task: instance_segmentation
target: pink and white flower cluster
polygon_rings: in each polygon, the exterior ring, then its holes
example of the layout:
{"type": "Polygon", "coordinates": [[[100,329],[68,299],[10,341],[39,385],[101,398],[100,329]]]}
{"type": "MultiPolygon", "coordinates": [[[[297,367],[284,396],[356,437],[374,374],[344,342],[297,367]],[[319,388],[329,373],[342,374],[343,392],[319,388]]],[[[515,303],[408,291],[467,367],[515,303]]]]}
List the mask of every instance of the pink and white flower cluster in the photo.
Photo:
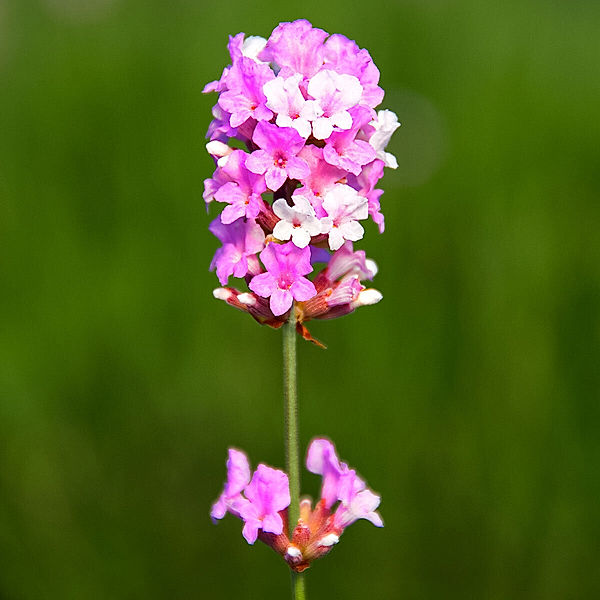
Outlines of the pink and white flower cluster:
{"type": "Polygon", "coordinates": [[[212,507],[211,514],[213,521],[221,519],[229,512],[244,522],[242,533],[248,543],[252,544],[259,539],[277,551],[295,571],[300,572],[309,567],[312,561],[328,553],[338,541],[345,528],[359,519],[366,519],[378,527],[383,527],[383,522],[377,510],[381,498],[368,488],[355,471],[339,460],[334,445],[328,439],[318,438],[312,441],[308,449],[306,466],[309,471],[322,476],[321,497],[313,509],[310,499],[305,498],[300,501],[300,516],[290,539],[287,534],[288,528],[287,510],[290,503],[288,475],[282,471],[260,464],[251,476],[247,455],[238,450],[230,449],[227,464],[227,480],[222,493],[212,507]]]}
{"type": "Polygon", "coordinates": [[[225,207],[209,228],[222,243],[211,264],[223,288],[215,289],[215,296],[250,314],[260,322],[279,327],[295,300],[298,307],[298,324],[311,319],[339,316],[382,299],[378,291],[365,289],[361,281],[372,278],[377,268],[352,246],[364,236],[363,221],[371,217],[383,233],[384,219],[380,211],[381,190],[375,188],[385,166],[396,168],[396,159],[384,149],[399,123],[395,114],[388,110],[375,111],[385,94],[378,84],[379,73],[368,52],[343,35],[326,33],[303,19],[277,26],[268,40],[239,34],[230,38],[228,46],[232,64],[225,68],[219,80],[209,83],[203,91],[220,93],[208,132],[207,150],[217,162],[213,176],[205,181],[204,201],[221,203],[225,207]],[[245,279],[249,292],[227,287],[230,276],[245,279]],[[318,262],[326,265],[312,280],[308,278],[318,262]],[[272,193],[272,202],[264,196],[272,193]]]}

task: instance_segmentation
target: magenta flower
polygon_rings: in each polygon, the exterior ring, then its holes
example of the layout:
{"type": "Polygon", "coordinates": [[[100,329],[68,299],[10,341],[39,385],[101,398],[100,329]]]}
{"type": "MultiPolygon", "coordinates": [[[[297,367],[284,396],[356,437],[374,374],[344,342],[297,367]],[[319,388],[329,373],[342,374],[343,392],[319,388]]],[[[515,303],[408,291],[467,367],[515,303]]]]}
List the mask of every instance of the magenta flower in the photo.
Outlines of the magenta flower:
{"type": "Polygon", "coordinates": [[[224,245],[216,251],[210,266],[211,271],[216,268],[217,275],[222,285],[227,283],[229,276],[244,277],[249,270],[249,258],[251,258],[264,247],[265,235],[261,228],[255,221],[239,219],[233,223],[225,226],[217,217],[208,228],[224,245]]]}
{"type": "Polygon", "coordinates": [[[302,180],[302,186],[294,192],[294,195],[298,194],[308,198],[313,206],[318,217],[326,216],[325,211],[321,207],[325,195],[335,184],[347,177],[347,172],[326,162],[323,158],[323,149],[316,146],[306,146],[298,155],[309,164],[310,172],[308,176],[302,180]]]}
{"type": "Polygon", "coordinates": [[[363,518],[368,520],[378,527],[383,527],[383,522],[379,514],[375,512],[380,502],[380,497],[367,488],[365,482],[357,476],[356,472],[338,459],[334,444],[327,439],[317,438],[311,442],[307,454],[307,470],[323,477],[321,496],[328,510],[337,501],[341,501],[334,517],[335,525],[340,531],[358,519],[363,518]]]}
{"type": "Polygon", "coordinates": [[[332,34],[324,44],[325,56],[324,68],[332,69],[339,73],[349,74],[358,78],[363,90],[361,104],[374,108],[382,102],[384,95],[383,89],[378,86],[380,74],[369,53],[366,49],[360,49],[355,42],[340,34],[332,34]]]}
{"type": "Polygon", "coordinates": [[[292,535],[288,536],[287,525],[290,500],[289,478],[286,473],[260,463],[251,478],[247,458],[242,452],[230,449],[227,463],[228,475],[224,491],[214,504],[210,514],[213,520],[220,519],[228,512],[244,521],[242,533],[248,543],[253,544],[258,538],[279,553],[294,571],[300,572],[309,567],[312,561],[327,554],[339,540],[345,528],[359,519],[366,519],[381,528],[384,522],[376,511],[381,498],[369,489],[361,478],[344,463],[339,461],[333,443],[326,439],[319,438],[312,440],[307,453],[307,470],[323,476],[321,497],[312,509],[310,498],[300,501],[300,517],[292,535]]]}
{"type": "Polygon", "coordinates": [[[370,110],[360,107],[351,110],[353,122],[352,128],[347,131],[334,132],[328,139],[323,151],[324,160],[330,164],[338,167],[355,175],[359,175],[363,166],[373,161],[376,157],[376,150],[367,142],[356,138],[356,134],[361,127],[367,123],[370,116],[370,110]]]}
{"type": "Polygon", "coordinates": [[[268,123],[261,122],[256,127],[252,140],[260,149],[253,152],[246,161],[246,167],[251,171],[257,174],[265,174],[267,186],[274,191],[278,190],[288,177],[292,179],[301,179],[307,177],[310,172],[308,165],[304,160],[296,156],[304,146],[305,141],[294,128],[282,127],[268,123]]]}
{"type": "Polygon", "coordinates": [[[320,70],[323,65],[325,49],[323,43],[328,36],[327,32],[313,27],[309,21],[303,19],[292,22],[282,23],[275,28],[268,40],[265,48],[258,58],[277,64],[280,67],[293,72],[300,73],[303,77],[310,78],[320,70]]]}
{"type": "Polygon", "coordinates": [[[232,223],[241,217],[246,217],[254,220],[265,206],[261,194],[266,191],[266,184],[263,176],[257,175],[246,168],[245,163],[249,155],[240,150],[234,150],[225,160],[219,170],[229,181],[221,185],[214,195],[215,200],[228,204],[221,214],[221,222],[225,224],[232,223]]]}
{"type": "Polygon", "coordinates": [[[237,516],[239,516],[239,510],[244,501],[241,493],[246,487],[250,481],[250,470],[247,457],[243,452],[230,448],[228,452],[227,469],[227,481],[221,495],[213,505],[210,514],[213,521],[215,521],[223,518],[228,511],[237,516]]]}
{"type": "Polygon", "coordinates": [[[328,510],[334,503],[339,500],[339,493],[340,481],[343,475],[348,472],[347,465],[340,463],[336,453],[334,445],[327,439],[316,439],[311,442],[307,452],[306,466],[309,471],[323,477],[322,483],[321,496],[328,510]]]}
{"type": "Polygon", "coordinates": [[[283,315],[290,309],[294,300],[305,301],[315,296],[317,292],[313,283],[303,276],[313,271],[310,261],[310,247],[300,249],[292,241],[282,245],[271,243],[261,252],[260,259],[268,271],[256,276],[249,282],[249,288],[258,295],[264,298],[270,297],[270,308],[275,316],[283,315]]]}
{"type": "Polygon", "coordinates": [[[259,529],[267,533],[278,535],[282,534],[284,525],[280,512],[290,505],[290,497],[288,476],[284,472],[269,467],[263,464],[259,464],[249,484],[244,491],[248,502],[243,503],[240,510],[240,516],[244,520],[243,535],[249,544],[253,544],[257,539],[259,529]]]}
{"type": "Polygon", "coordinates": [[[262,89],[264,84],[275,77],[268,65],[258,63],[250,58],[242,56],[234,64],[226,75],[227,91],[222,92],[219,99],[219,106],[230,114],[230,127],[237,127],[244,123],[247,119],[252,118],[258,121],[269,120],[273,113],[265,106],[266,98],[262,89]]]}

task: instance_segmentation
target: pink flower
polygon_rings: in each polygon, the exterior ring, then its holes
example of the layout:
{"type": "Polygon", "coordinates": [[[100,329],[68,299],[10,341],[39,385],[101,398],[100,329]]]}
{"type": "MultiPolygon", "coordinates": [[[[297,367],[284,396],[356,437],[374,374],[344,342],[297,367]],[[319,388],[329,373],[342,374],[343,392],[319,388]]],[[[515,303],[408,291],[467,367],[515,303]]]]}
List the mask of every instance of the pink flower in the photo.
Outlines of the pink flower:
{"type": "Polygon", "coordinates": [[[227,480],[222,493],[211,509],[211,518],[215,521],[223,518],[228,511],[239,517],[239,509],[244,500],[241,493],[246,487],[250,481],[250,470],[247,457],[243,452],[230,448],[227,463],[227,480]]]}
{"type": "Polygon", "coordinates": [[[333,443],[326,439],[314,439],[307,450],[306,466],[309,472],[321,475],[323,479],[322,482],[321,497],[325,502],[325,507],[328,509],[339,500],[339,493],[340,481],[344,473],[348,471],[347,465],[339,462],[333,443]]]}
{"type": "Polygon", "coordinates": [[[380,211],[380,198],[384,190],[374,188],[376,184],[383,175],[384,165],[382,160],[377,159],[363,167],[361,173],[357,176],[350,174],[347,179],[349,185],[358,191],[361,196],[365,196],[368,201],[368,211],[373,220],[378,226],[379,232],[383,234],[385,227],[384,215],[380,211]]]}
{"type": "Polygon", "coordinates": [[[301,179],[308,176],[310,171],[307,163],[296,156],[304,146],[305,141],[294,128],[282,127],[268,123],[262,122],[257,125],[253,135],[253,141],[260,149],[253,152],[246,161],[246,167],[251,171],[257,174],[265,174],[266,184],[271,190],[276,191],[281,187],[287,178],[294,179],[301,179]]]}
{"type": "Polygon", "coordinates": [[[283,315],[291,308],[293,301],[306,301],[317,294],[314,284],[303,276],[313,271],[310,261],[311,250],[307,247],[300,250],[292,241],[282,245],[271,243],[261,252],[260,259],[268,271],[256,276],[250,281],[249,288],[258,295],[264,298],[270,297],[270,308],[275,316],[283,315]]]}
{"type": "Polygon", "coordinates": [[[302,180],[302,186],[294,192],[294,195],[301,195],[309,199],[318,217],[326,216],[325,211],[321,208],[324,196],[337,183],[346,177],[347,173],[343,170],[329,164],[323,158],[323,149],[316,146],[311,145],[303,148],[299,156],[309,164],[310,170],[309,175],[302,180]]]}
{"type": "Polygon", "coordinates": [[[331,508],[336,501],[341,501],[334,516],[334,522],[340,533],[346,527],[358,519],[363,518],[368,520],[378,527],[383,527],[383,522],[379,514],[375,512],[380,502],[380,497],[367,488],[365,482],[357,476],[356,472],[338,459],[333,443],[326,439],[319,438],[312,440],[307,453],[307,469],[311,472],[322,475],[323,479],[321,496],[327,509],[331,508]]]}
{"type": "Polygon", "coordinates": [[[282,23],[275,28],[268,40],[265,48],[259,56],[262,60],[273,62],[281,68],[286,68],[293,72],[297,72],[308,78],[312,77],[323,66],[324,50],[323,43],[328,36],[327,32],[313,27],[309,21],[303,19],[292,22],[282,23]]]}
{"type": "Polygon", "coordinates": [[[237,127],[243,124],[247,119],[252,118],[258,121],[269,120],[272,116],[272,112],[265,106],[266,98],[262,90],[263,85],[275,76],[268,65],[258,63],[247,57],[241,57],[231,68],[226,76],[227,91],[221,93],[218,103],[225,111],[231,114],[230,121],[230,127],[237,127]]]}
{"type": "Polygon", "coordinates": [[[352,128],[346,131],[335,132],[328,138],[327,143],[323,151],[324,160],[330,164],[338,167],[356,175],[360,174],[363,165],[368,164],[376,158],[376,150],[367,142],[356,138],[357,131],[367,122],[370,117],[370,111],[362,107],[357,107],[351,111],[353,122],[352,128]]]}
{"type": "Polygon", "coordinates": [[[278,535],[283,533],[284,523],[279,513],[290,505],[290,497],[288,476],[282,471],[271,468],[263,464],[259,464],[249,484],[244,491],[248,501],[241,506],[240,515],[244,521],[243,536],[249,544],[253,544],[257,539],[259,529],[265,532],[278,535]]]}
{"type": "Polygon", "coordinates": [[[224,245],[216,251],[210,266],[211,271],[216,268],[218,279],[222,285],[226,284],[229,276],[242,277],[249,271],[249,258],[251,258],[264,247],[265,236],[263,231],[255,221],[239,219],[233,223],[225,226],[217,217],[208,228],[224,245]]]}
{"type": "Polygon", "coordinates": [[[339,73],[350,74],[358,78],[363,89],[361,104],[374,108],[383,100],[384,92],[378,85],[380,74],[369,53],[366,49],[360,49],[355,42],[340,34],[332,34],[324,44],[325,56],[324,68],[332,68],[339,73]]]}
{"type": "Polygon", "coordinates": [[[248,155],[241,150],[235,150],[225,158],[220,170],[224,176],[230,180],[220,186],[214,194],[214,199],[227,204],[221,215],[221,222],[228,225],[241,217],[246,217],[250,219],[255,219],[264,207],[264,202],[261,195],[267,189],[264,177],[255,174],[248,170],[245,165],[248,155]]]}
{"type": "Polygon", "coordinates": [[[300,572],[309,567],[312,561],[327,554],[339,540],[345,528],[358,519],[367,519],[380,528],[384,523],[376,510],[381,498],[369,489],[356,472],[338,459],[334,445],[328,440],[319,437],[311,442],[307,455],[307,469],[323,476],[322,496],[313,509],[310,499],[301,499],[299,507],[300,516],[291,536],[287,532],[290,498],[289,481],[286,473],[260,463],[251,478],[247,457],[241,452],[230,448],[227,464],[228,474],[224,490],[211,509],[213,521],[220,519],[228,512],[244,521],[243,536],[250,545],[259,539],[279,553],[294,571],[300,572]]]}

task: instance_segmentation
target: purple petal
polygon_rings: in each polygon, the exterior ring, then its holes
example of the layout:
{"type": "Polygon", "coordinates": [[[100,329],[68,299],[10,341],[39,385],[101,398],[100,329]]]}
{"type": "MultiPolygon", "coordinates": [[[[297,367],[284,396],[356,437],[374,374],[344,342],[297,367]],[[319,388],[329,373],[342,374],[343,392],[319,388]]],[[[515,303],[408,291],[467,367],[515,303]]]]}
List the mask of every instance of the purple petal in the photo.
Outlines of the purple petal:
{"type": "Polygon", "coordinates": [[[264,174],[269,167],[274,163],[270,154],[264,150],[256,150],[251,154],[247,157],[245,165],[246,165],[247,169],[256,174],[264,174]]]}
{"type": "Polygon", "coordinates": [[[295,300],[300,301],[304,301],[308,300],[316,295],[317,291],[313,283],[304,277],[300,277],[291,285],[290,290],[295,300]]]}
{"type": "Polygon", "coordinates": [[[250,480],[250,469],[247,457],[244,452],[231,448],[228,451],[229,454],[227,462],[227,493],[231,496],[242,492],[248,484],[250,480]]]}
{"type": "Polygon", "coordinates": [[[273,514],[269,514],[265,516],[262,522],[262,529],[263,531],[277,535],[281,534],[283,531],[283,521],[281,517],[277,512],[273,514]]]}
{"type": "Polygon", "coordinates": [[[249,288],[258,295],[264,298],[270,297],[277,285],[275,278],[268,272],[257,275],[253,278],[248,285],[249,288]]]}
{"type": "Polygon", "coordinates": [[[306,179],[310,174],[310,170],[309,166],[303,159],[295,157],[289,157],[287,161],[286,169],[290,177],[294,179],[306,179]]]}
{"type": "Polygon", "coordinates": [[[277,191],[283,184],[287,180],[287,175],[286,170],[275,166],[272,163],[266,172],[265,177],[266,183],[269,189],[273,191],[277,191]]]}
{"type": "Polygon", "coordinates": [[[254,544],[258,536],[258,532],[260,525],[260,521],[256,520],[249,520],[245,522],[242,532],[243,537],[245,538],[248,544],[254,544]]]}
{"type": "Polygon", "coordinates": [[[273,292],[270,299],[270,306],[271,310],[275,316],[280,316],[287,312],[291,308],[293,301],[293,294],[288,290],[283,290],[277,287],[273,292]]]}

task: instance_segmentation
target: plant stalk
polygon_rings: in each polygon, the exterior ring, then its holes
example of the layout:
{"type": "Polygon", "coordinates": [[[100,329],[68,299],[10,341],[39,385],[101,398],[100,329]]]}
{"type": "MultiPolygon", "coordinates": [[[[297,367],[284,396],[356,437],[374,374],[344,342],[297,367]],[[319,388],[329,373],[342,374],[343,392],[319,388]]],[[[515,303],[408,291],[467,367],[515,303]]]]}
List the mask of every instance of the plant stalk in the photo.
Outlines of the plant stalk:
{"type": "MultiPolygon", "coordinates": [[[[300,477],[299,437],[298,432],[297,372],[296,345],[296,309],[294,304],[290,312],[289,320],[283,327],[283,368],[286,464],[290,488],[290,505],[288,510],[289,538],[291,539],[299,517],[300,477]]],[[[304,575],[291,571],[292,595],[293,600],[305,600],[305,588],[304,575]]]]}

